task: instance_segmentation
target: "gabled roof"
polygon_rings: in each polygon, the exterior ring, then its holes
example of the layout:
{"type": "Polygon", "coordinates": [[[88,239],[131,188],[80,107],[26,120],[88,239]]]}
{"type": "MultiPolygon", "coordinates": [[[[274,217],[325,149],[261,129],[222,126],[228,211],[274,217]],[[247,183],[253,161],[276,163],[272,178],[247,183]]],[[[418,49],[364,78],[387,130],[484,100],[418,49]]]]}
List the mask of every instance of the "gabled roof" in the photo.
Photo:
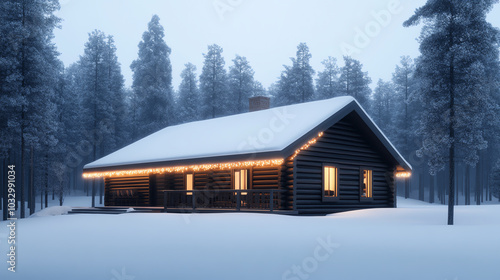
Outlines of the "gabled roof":
{"type": "Polygon", "coordinates": [[[100,159],[84,166],[85,171],[99,171],[119,168],[152,167],[160,165],[165,166],[184,163],[214,163],[223,160],[254,159],[285,158],[292,155],[294,151],[320,132],[331,126],[350,113],[356,112],[380,142],[395,163],[407,170],[412,170],[410,166],[366,113],[353,97],[339,97],[330,99],[273,108],[265,110],[194,122],[168,127],[150,135],[100,159]]]}

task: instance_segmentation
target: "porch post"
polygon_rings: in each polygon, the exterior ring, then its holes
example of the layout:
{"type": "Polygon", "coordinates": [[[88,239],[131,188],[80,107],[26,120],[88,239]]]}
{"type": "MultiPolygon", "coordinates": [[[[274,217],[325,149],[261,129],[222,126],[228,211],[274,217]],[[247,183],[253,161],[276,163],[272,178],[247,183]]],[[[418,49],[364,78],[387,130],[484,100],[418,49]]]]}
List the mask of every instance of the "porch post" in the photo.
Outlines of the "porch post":
{"type": "Polygon", "coordinates": [[[275,190],[271,189],[270,196],[270,212],[273,212],[274,202],[274,191],[275,190]]]}
{"type": "Polygon", "coordinates": [[[192,212],[195,212],[196,205],[196,201],[195,194],[196,196],[196,191],[193,190],[192,193],[192,212]]]}
{"type": "Polygon", "coordinates": [[[236,190],[237,194],[236,209],[238,211],[240,211],[241,203],[241,190],[236,190]]]}
{"type": "Polygon", "coordinates": [[[167,203],[168,195],[167,191],[164,191],[164,212],[167,212],[167,203]]]}

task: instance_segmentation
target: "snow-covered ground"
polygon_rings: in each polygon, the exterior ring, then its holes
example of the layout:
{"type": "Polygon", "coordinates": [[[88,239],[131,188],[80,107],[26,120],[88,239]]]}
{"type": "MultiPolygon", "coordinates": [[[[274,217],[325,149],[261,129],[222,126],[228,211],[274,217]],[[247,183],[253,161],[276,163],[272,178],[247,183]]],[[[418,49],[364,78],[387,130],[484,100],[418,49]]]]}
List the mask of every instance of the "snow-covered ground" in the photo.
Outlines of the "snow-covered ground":
{"type": "Polygon", "coordinates": [[[456,206],[456,226],[446,226],[446,207],[400,198],[399,208],[356,211],[320,217],[303,217],[240,213],[222,214],[152,214],[129,213],[118,215],[70,215],[31,217],[17,222],[17,273],[7,271],[7,222],[0,223],[0,250],[1,254],[0,279],[41,279],[104,280],[205,279],[363,279],[475,280],[500,279],[500,205],[468,206],[456,206]]]}

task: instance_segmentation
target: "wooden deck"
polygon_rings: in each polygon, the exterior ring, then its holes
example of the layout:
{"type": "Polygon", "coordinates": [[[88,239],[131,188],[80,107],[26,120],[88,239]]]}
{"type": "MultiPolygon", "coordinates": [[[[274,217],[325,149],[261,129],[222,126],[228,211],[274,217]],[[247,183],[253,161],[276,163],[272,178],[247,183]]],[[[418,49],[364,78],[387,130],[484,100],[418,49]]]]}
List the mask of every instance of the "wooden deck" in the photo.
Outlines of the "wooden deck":
{"type": "MultiPolygon", "coordinates": [[[[261,209],[240,209],[239,211],[236,209],[225,209],[203,208],[196,208],[194,212],[192,208],[172,208],[165,211],[164,207],[123,207],[107,206],[109,207],[82,207],[74,208],[67,214],[107,214],[114,215],[130,213],[132,214],[137,213],[177,213],[181,214],[183,213],[187,214],[194,213],[229,213],[233,212],[252,213],[269,213],[269,210],[261,209]],[[129,208],[134,208],[134,211],[127,212],[129,208]]],[[[287,210],[276,210],[271,213],[277,214],[288,215],[293,215],[297,214],[296,212],[287,210]]]]}
{"type": "Polygon", "coordinates": [[[256,190],[252,189],[244,190],[238,190],[219,189],[215,190],[168,190],[164,191],[164,212],[183,211],[195,212],[208,211],[239,212],[243,211],[258,212],[273,212],[286,210],[283,206],[283,198],[285,191],[276,189],[262,190],[263,189],[256,190]]]}

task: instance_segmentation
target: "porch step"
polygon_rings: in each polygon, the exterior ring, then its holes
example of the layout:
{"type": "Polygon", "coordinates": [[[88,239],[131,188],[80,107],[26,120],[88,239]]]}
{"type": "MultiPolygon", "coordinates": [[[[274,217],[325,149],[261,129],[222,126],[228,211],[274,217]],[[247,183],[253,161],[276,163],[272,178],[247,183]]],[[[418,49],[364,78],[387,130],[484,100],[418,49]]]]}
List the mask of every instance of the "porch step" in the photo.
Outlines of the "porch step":
{"type": "Polygon", "coordinates": [[[70,214],[122,214],[127,212],[127,209],[108,209],[90,208],[73,208],[72,210],[67,213],[70,214]]]}
{"type": "Polygon", "coordinates": [[[161,211],[156,211],[156,209],[148,209],[134,208],[134,211],[132,211],[128,212],[129,207],[125,208],[126,207],[120,208],[122,207],[90,207],[88,208],[73,208],[70,212],[69,210],[68,214],[112,214],[112,215],[128,213],[148,213],[159,212],[161,211]]]}

